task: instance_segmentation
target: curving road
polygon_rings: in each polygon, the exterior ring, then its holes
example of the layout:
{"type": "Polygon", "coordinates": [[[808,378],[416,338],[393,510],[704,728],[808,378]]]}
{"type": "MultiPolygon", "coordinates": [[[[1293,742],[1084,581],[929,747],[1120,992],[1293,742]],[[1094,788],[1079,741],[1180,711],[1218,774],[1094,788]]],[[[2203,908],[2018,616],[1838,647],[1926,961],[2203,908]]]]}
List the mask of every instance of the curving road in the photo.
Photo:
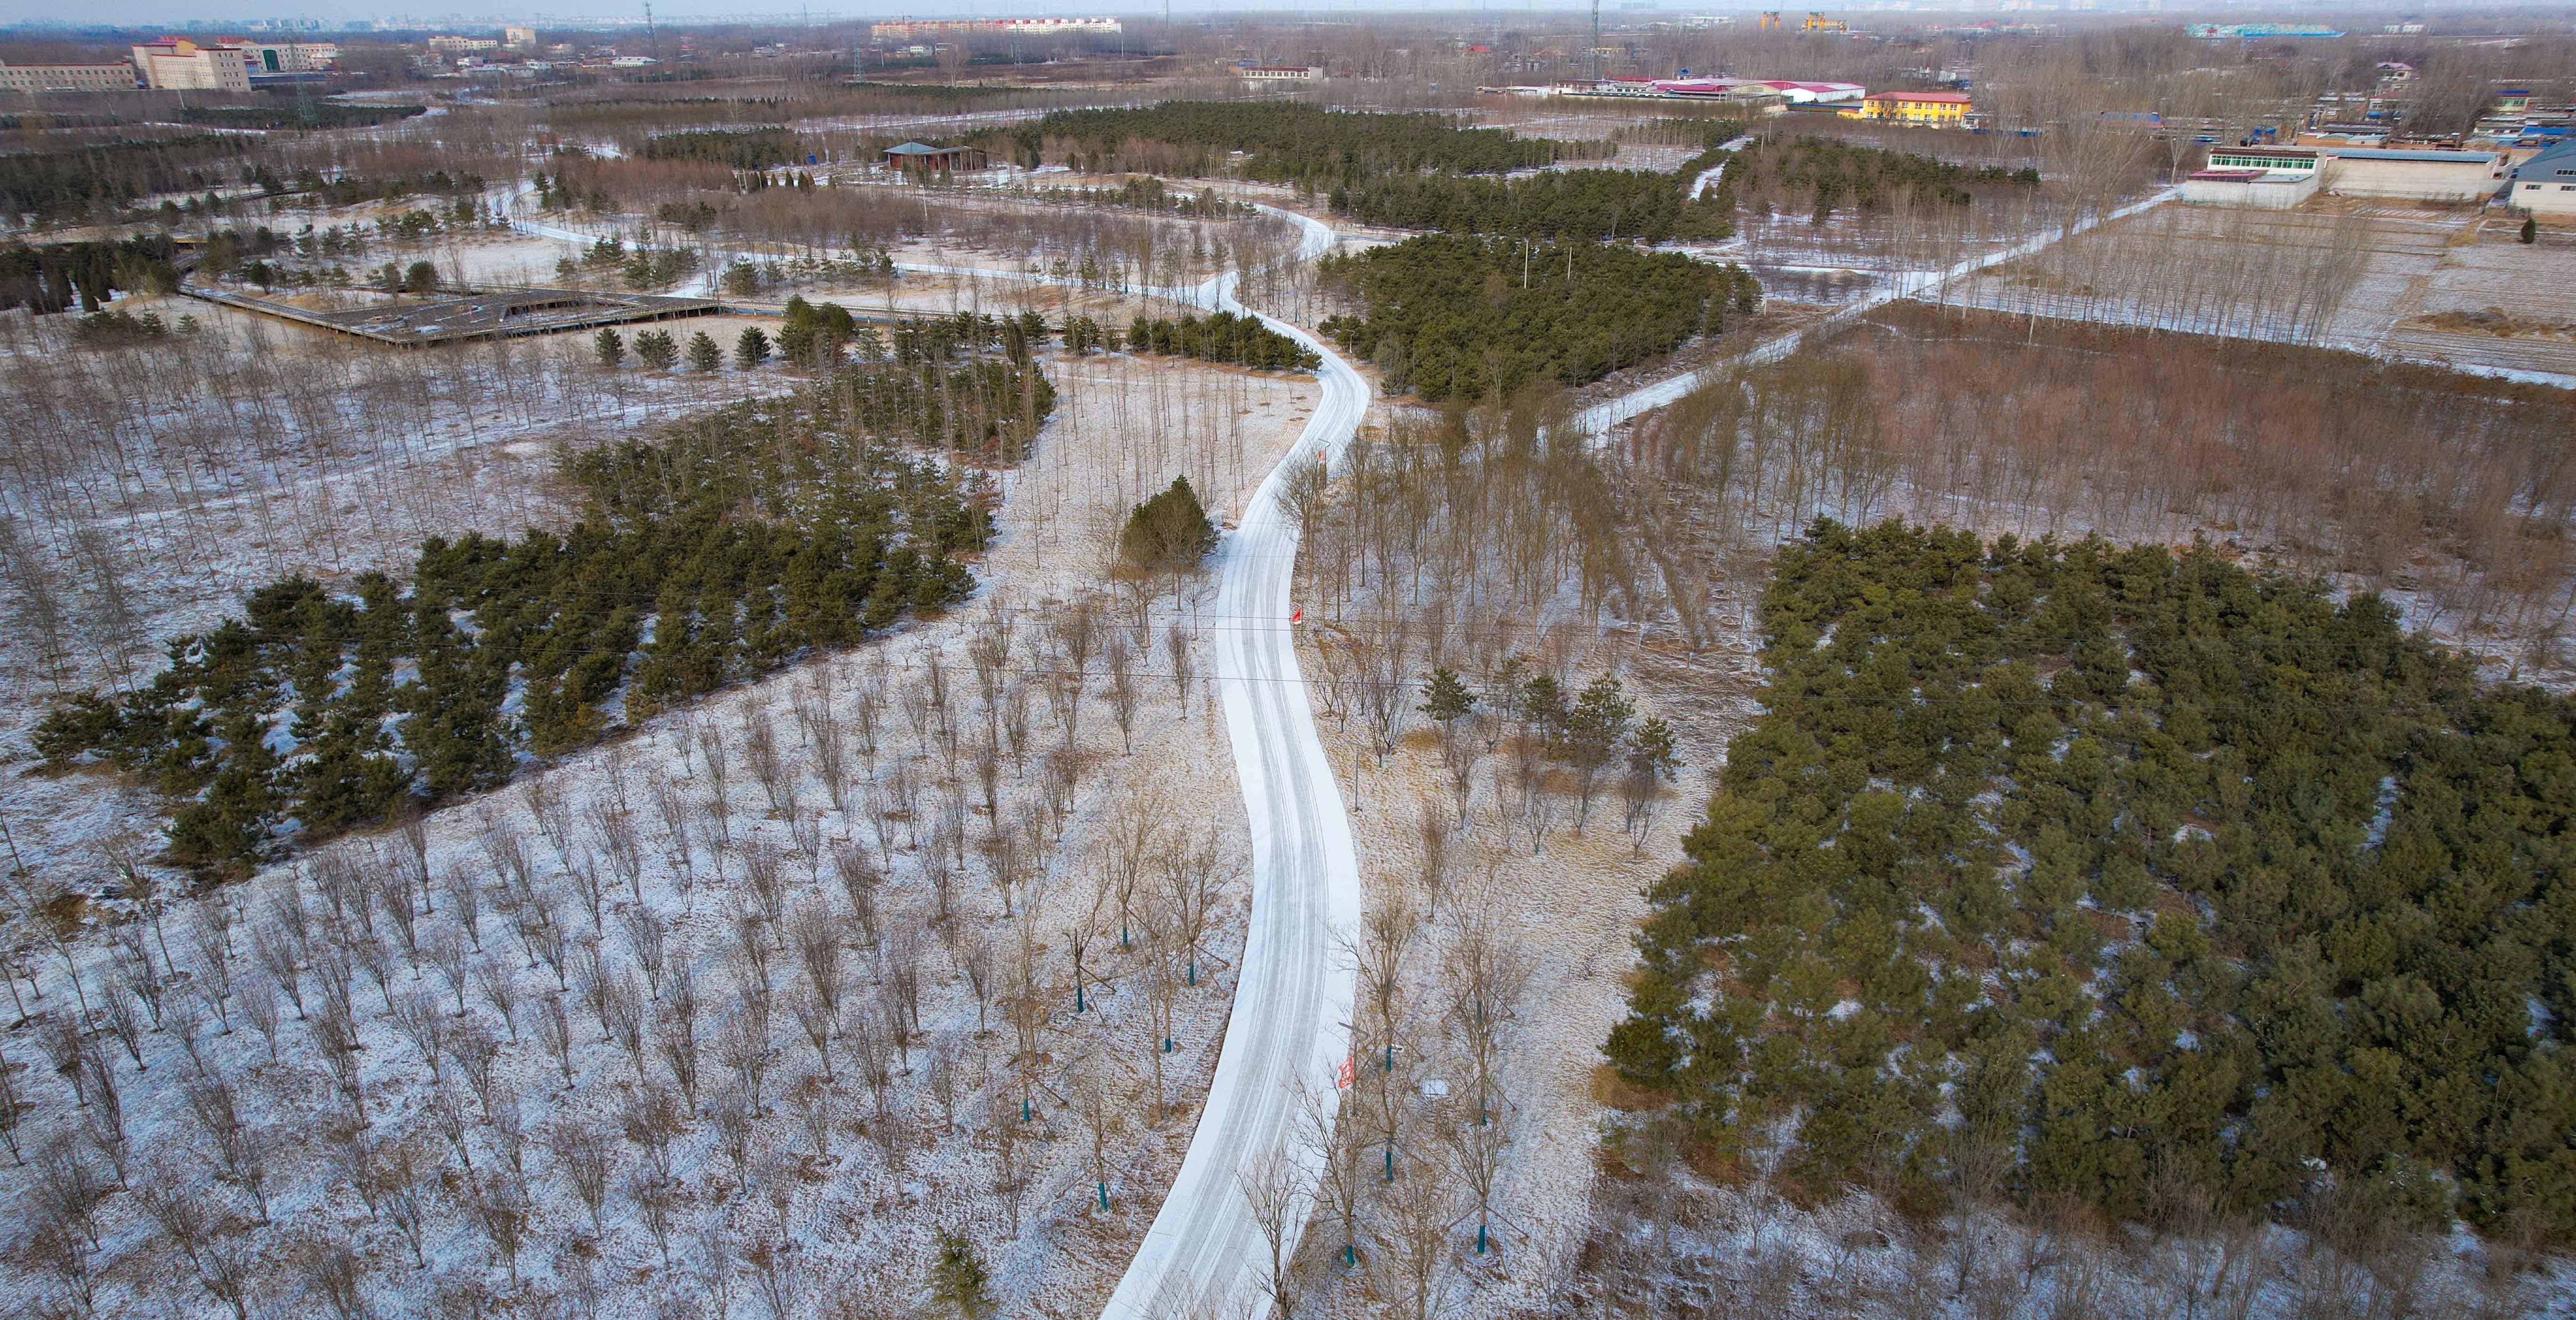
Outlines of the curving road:
{"type": "MultiPolygon", "coordinates": [[[[1335,776],[1320,742],[1296,655],[1290,592],[1300,530],[1279,502],[1288,474],[1305,462],[1336,459],[1355,433],[1372,396],[1369,384],[1328,345],[1296,326],[1246,309],[1233,295],[1239,275],[1230,272],[1193,288],[1138,291],[1259,319],[1318,354],[1323,397],[1293,448],[1263,482],[1217,553],[1219,618],[1210,673],[1220,694],[1250,828],[1254,865],[1247,942],[1213,1082],[1184,1161],[1146,1235],[1102,1312],[1103,1320],[1245,1320],[1267,1305],[1261,1275],[1270,1251],[1243,1189],[1274,1156],[1302,1172],[1309,1187],[1321,1170],[1322,1152],[1300,1139],[1311,1096],[1329,1123],[1340,1069],[1348,1057],[1354,971],[1336,952],[1337,938],[1358,928],[1363,901],[1354,840],[1335,776]]],[[[1953,279],[2040,250],[2065,236],[2172,199],[2170,192],[1938,271],[1904,274],[1814,329],[1839,324],[1888,301],[1929,291],[1953,279]]],[[[1572,423],[1591,436],[1685,396],[1708,378],[1705,369],[1647,385],[1581,412],[1572,423]]],[[[1305,231],[1296,258],[1312,259],[1334,246],[1334,230],[1310,217],[1266,206],[1305,231]]],[[[1806,331],[1764,342],[1730,362],[1771,361],[1795,351],[1806,331]]],[[[588,236],[514,218],[522,231],[587,242],[588,236]]],[[[979,275],[1053,284],[1044,274],[977,270],[979,275]]],[[[1289,1253],[1305,1222],[1293,1215],[1289,1253]]]]}
{"type": "MultiPolygon", "coordinates": [[[[1242,1190],[1246,1179],[1276,1156],[1303,1170],[1311,1186],[1323,1156],[1300,1140],[1310,1097],[1331,1097],[1348,1054],[1354,975],[1335,943],[1360,923],[1361,887],[1353,835],[1332,769],[1321,744],[1296,655],[1290,593],[1300,529],[1279,502],[1288,474],[1307,461],[1336,459],[1355,433],[1372,396],[1368,382],[1325,343],[1290,323],[1253,312],[1233,296],[1241,275],[1231,272],[1189,288],[1138,291],[1213,310],[1252,315],[1319,355],[1322,397],[1299,439],[1254,493],[1237,526],[1216,551],[1219,617],[1209,671],[1223,704],[1254,857],[1246,946],[1213,1081],[1187,1153],[1159,1211],[1103,1311],[1104,1320],[1237,1320],[1264,1304],[1260,1268],[1269,1246],[1242,1190]]],[[[1304,231],[1295,260],[1319,257],[1337,241],[1328,224],[1265,206],[1304,231]]],[[[519,217],[511,205],[510,222],[522,232],[586,244],[591,235],[519,217]]],[[[1057,282],[1041,273],[975,269],[974,274],[1041,283],[1057,282]]]]}
{"type": "MultiPolygon", "coordinates": [[[[1217,630],[1211,674],[1221,694],[1254,849],[1252,904],[1245,952],[1213,1083],[1183,1164],[1145,1238],[1103,1311],[1104,1320],[1236,1320],[1262,1305],[1261,1267],[1269,1248],[1242,1192],[1243,1180],[1277,1154],[1316,1175],[1322,1156],[1297,1140],[1307,1096],[1331,1097],[1348,1051],[1354,973],[1335,953],[1335,936],[1357,929],[1362,899],[1354,842],[1338,787],[1316,731],[1295,651],[1289,593],[1300,530],[1278,499],[1289,473],[1303,462],[1336,457],[1354,434],[1371,397],[1369,384],[1327,345],[1292,325],[1263,315],[1263,322],[1319,354],[1323,398],[1293,449],[1256,490],[1238,527],[1218,548],[1218,615],[1236,622],[1217,630]]],[[[1199,287],[1189,300],[1212,309],[1245,314],[1229,274],[1199,287]]],[[[1335,240],[1330,227],[1306,217],[1282,211],[1306,230],[1299,258],[1321,255],[1335,240]]]]}

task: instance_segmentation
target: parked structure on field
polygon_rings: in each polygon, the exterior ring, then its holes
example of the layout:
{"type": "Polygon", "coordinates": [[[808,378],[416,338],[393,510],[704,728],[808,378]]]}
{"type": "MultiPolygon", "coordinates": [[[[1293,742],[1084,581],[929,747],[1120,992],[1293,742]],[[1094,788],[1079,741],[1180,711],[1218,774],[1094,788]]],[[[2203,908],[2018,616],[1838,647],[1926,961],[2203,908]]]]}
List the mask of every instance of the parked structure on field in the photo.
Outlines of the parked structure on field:
{"type": "Polygon", "coordinates": [[[881,162],[888,168],[907,171],[967,171],[985,169],[987,155],[982,149],[968,146],[937,147],[917,142],[910,141],[885,149],[881,162]]]}

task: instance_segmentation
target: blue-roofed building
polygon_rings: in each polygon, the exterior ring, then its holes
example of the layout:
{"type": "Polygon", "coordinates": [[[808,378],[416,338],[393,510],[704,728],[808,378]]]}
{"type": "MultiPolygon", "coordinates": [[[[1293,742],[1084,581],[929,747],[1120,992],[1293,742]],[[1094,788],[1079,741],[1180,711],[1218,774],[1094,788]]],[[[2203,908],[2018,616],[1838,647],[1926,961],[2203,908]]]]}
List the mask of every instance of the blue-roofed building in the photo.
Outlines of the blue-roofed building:
{"type": "Polygon", "coordinates": [[[2515,171],[2508,196],[2511,205],[2545,217],[2576,217],[2576,141],[2563,140],[2526,161],[2515,171]]]}

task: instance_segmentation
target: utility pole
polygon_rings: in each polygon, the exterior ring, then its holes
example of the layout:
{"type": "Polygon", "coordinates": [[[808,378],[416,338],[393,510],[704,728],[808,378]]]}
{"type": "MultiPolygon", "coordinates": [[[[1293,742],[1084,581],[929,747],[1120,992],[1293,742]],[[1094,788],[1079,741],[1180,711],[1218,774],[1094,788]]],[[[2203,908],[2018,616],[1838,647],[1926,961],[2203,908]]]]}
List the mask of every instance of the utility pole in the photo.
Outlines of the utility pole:
{"type": "Polygon", "coordinates": [[[1600,50],[1601,46],[1600,25],[1600,0],[1592,0],[1591,9],[1591,47],[1592,77],[1595,82],[1599,81],[1602,75],[1600,50]]]}

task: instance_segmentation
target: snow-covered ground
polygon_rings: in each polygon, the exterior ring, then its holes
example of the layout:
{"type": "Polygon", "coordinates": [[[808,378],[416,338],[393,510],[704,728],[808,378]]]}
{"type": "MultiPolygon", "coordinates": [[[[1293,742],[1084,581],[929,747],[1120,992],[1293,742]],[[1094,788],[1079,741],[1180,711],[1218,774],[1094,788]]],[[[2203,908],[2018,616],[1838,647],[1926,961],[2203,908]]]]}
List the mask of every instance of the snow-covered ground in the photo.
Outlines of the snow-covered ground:
{"type": "MultiPolygon", "coordinates": [[[[181,1189],[218,1224],[195,1262],[136,1193],[110,1193],[72,1225],[70,1274],[29,1259],[0,1271],[12,1308],[26,1314],[85,1285],[105,1312],[219,1313],[237,1259],[259,1304],[298,1314],[324,1307],[345,1247],[378,1314],[400,1299],[494,1295],[622,1315],[778,1300],[800,1315],[849,1297],[913,1297],[942,1229],[974,1242],[1011,1308],[1074,1314],[1104,1298],[1179,1161],[1213,1062],[1240,960],[1249,852],[1206,677],[1223,614],[1159,581],[1100,593],[1125,508],[1185,472],[1218,510],[1241,507],[1321,397],[1315,382],[1162,360],[1098,357],[1050,363],[1064,396],[1032,459],[1010,474],[978,605],[704,703],[402,832],[345,841],[221,891],[173,899],[155,923],[120,922],[134,895],[70,909],[69,958],[33,958],[14,986],[38,1015],[3,1037],[32,1171],[0,1184],[9,1222],[34,1227],[61,1179],[110,1179],[119,1152],[134,1186],[181,1189]],[[102,1094],[47,1075],[40,1020],[87,997],[111,1021],[150,991],[128,1056],[113,1026],[72,1036],[116,1090],[121,1144],[101,1142],[102,1094]],[[807,951],[838,966],[838,1014],[821,1016],[807,951]],[[262,961],[293,945],[303,1018],[262,961]],[[367,1116],[361,1141],[340,1140],[354,1115],[334,1062],[350,1064],[367,1116]],[[699,1084],[659,1162],[683,1065],[699,1084]],[[1087,608],[1096,622],[1076,664],[1062,624],[1087,608]],[[550,1051],[550,990],[563,1002],[567,1054],[550,1051]],[[680,967],[693,968],[696,1015],[681,1013],[680,967]],[[272,1056],[257,1001],[282,1015],[272,1056]],[[156,936],[138,961],[119,934],[156,936]],[[694,1035],[704,1059],[675,1064],[694,1035]]],[[[123,791],[94,774],[10,782],[12,837],[42,881],[95,877],[108,865],[82,838],[101,822],[25,811],[25,790],[111,799],[123,791]]],[[[500,487],[523,482],[465,437],[411,475],[398,448],[366,480],[500,487]]],[[[389,525],[319,573],[406,559],[413,527],[389,525]]],[[[229,603],[228,594],[155,608],[151,626],[229,603]]],[[[506,511],[545,517],[543,491],[495,492],[506,511]]],[[[296,565],[287,541],[277,562],[228,570],[245,579],[296,565]]],[[[467,502],[440,515],[471,523],[496,511],[467,502]]]]}

